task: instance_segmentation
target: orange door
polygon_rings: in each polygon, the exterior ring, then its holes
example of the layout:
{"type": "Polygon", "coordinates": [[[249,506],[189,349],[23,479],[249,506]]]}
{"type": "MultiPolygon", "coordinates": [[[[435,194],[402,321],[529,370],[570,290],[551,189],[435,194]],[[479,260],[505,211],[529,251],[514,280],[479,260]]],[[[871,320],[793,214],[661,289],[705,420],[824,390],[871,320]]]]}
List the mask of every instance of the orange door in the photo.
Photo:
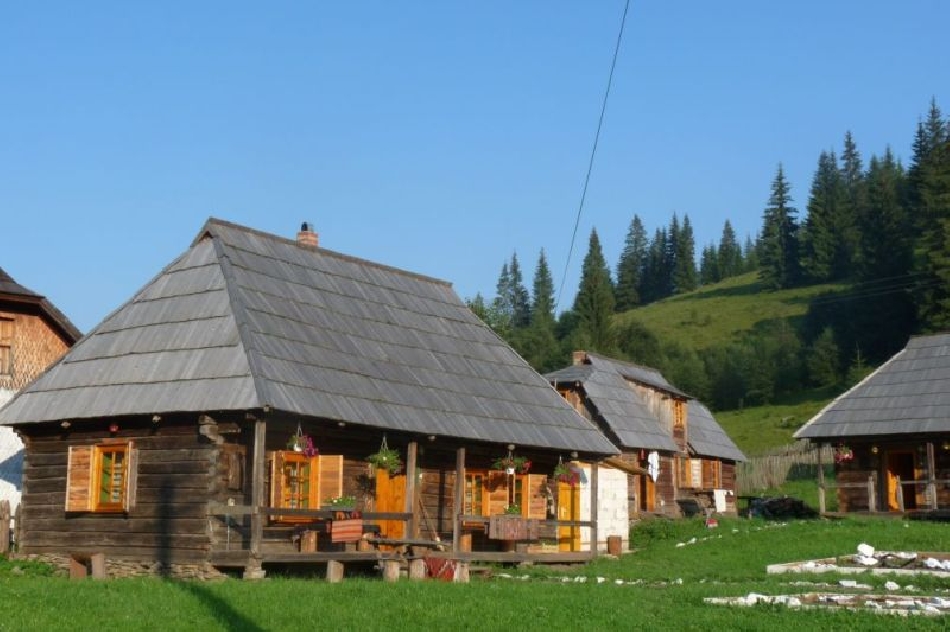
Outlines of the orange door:
{"type": "MultiPolygon", "coordinates": [[[[390,475],[387,469],[378,469],[376,473],[376,512],[396,512],[401,513],[405,511],[405,498],[406,478],[404,474],[390,475]]],[[[405,524],[403,520],[377,520],[381,530],[381,537],[390,538],[404,538],[405,524]]]]}
{"type": "Polygon", "coordinates": [[[655,512],[655,484],[652,478],[644,473],[639,476],[639,492],[638,507],[641,512],[655,512]]]}
{"type": "MultiPolygon", "coordinates": [[[[567,520],[580,521],[580,490],[578,486],[565,482],[558,482],[558,520],[567,520]]],[[[558,531],[559,551],[580,551],[580,527],[574,526],[559,526],[558,531]]]]}
{"type": "MultiPolygon", "coordinates": [[[[916,474],[914,451],[910,450],[890,450],[887,455],[887,476],[888,510],[893,511],[899,511],[899,506],[897,498],[897,478],[899,477],[901,482],[905,483],[915,480],[916,474]]],[[[916,485],[902,485],[904,510],[916,508],[916,485]]]]}

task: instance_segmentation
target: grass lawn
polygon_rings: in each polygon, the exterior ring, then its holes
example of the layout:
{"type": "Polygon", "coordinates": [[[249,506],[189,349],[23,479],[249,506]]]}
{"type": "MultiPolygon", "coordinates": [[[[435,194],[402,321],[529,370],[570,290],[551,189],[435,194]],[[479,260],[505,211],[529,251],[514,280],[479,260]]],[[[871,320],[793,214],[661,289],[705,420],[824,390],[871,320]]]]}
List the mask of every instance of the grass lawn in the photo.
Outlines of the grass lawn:
{"type": "MultiPolygon", "coordinates": [[[[607,558],[562,572],[541,568],[496,570],[494,578],[461,585],[434,582],[385,584],[373,579],[348,579],[332,586],[321,579],[270,578],[256,583],[233,580],[216,583],[202,583],[150,580],[70,581],[64,578],[40,576],[37,568],[0,560],[0,629],[251,630],[325,629],[338,630],[614,630],[643,629],[672,630],[843,630],[946,629],[950,620],[915,617],[907,619],[861,612],[796,611],[777,606],[742,608],[705,605],[703,597],[808,592],[818,588],[790,585],[794,581],[833,582],[838,578],[827,575],[767,576],[766,564],[851,553],[862,541],[881,549],[936,550],[947,548],[948,525],[881,520],[808,521],[777,524],[745,520],[722,520],[718,529],[706,530],[701,521],[653,521],[633,529],[635,552],[616,560],[607,558]],[[695,537],[695,543],[677,547],[695,537]]],[[[912,583],[931,592],[950,590],[950,580],[918,578],[912,583]]],[[[881,591],[885,578],[860,578],[881,591]]]]}

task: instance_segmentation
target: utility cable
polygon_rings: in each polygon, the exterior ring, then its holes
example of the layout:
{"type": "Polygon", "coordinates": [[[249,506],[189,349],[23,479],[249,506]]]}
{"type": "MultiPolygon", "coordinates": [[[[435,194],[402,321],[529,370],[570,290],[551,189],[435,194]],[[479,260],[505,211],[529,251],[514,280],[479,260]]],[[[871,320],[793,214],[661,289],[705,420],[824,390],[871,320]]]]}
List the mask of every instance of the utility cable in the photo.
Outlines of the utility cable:
{"type": "Polygon", "coordinates": [[[595,136],[590,154],[588,166],[577,211],[576,218],[570,242],[569,250],[557,296],[554,310],[556,315],[558,309],[569,266],[571,261],[583,208],[585,201],[600,136],[612,83],[615,68],[623,36],[630,0],[626,0],[614,51],[600,113],[596,129],[595,136]]]}

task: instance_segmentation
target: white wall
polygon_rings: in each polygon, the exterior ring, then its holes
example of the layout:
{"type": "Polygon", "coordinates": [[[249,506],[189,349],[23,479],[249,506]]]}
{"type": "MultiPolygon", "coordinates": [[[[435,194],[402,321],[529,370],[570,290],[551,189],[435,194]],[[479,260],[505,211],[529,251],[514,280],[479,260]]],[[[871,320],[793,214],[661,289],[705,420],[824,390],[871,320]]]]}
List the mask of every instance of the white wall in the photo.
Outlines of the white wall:
{"type": "MultiPolygon", "coordinates": [[[[629,550],[629,526],[627,473],[605,466],[598,466],[598,534],[597,551],[607,551],[607,536],[622,536],[622,550],[629,550]]],[[[590,520],[591,513],[590,498],[590,465],[581,465],[583,473],[580,484],[581,520],[590,520]]],[[[581,550],[590,550],[591,527],[581,527],[581,550]]]]}
{"type": "MultiPolygon", "coordinates": [[[[20,501],[21,493],[22,458],[23,445],[12,429],[5,427],[0,427],[0,500],[9,500],[13,512],[20,501]]],[[[6,403],[14,394],[13,390],[0,389],[0,406],[6,403]]]]}

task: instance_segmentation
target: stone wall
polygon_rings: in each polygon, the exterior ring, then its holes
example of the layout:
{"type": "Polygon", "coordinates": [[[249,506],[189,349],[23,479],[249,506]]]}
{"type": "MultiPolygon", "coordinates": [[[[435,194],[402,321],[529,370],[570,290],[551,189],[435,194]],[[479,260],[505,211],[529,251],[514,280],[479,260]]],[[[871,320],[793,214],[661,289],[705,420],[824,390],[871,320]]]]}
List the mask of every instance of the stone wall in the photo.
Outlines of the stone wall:
{"type": "MultiPolygon", "coordinates": [[[[601,466],[598,469],[598,534],[597,551],[606,551],[608,536],[622,536],[622,550],[629,550],[628,482],[626,473],[613,468],[601,466]]],[[[590,465],[582,465],[583,474],[580,483],[581,520],[591,520],[590,491],[590,465]]],[[[581,550],[591,550],[591,527],[582,527],[580,536],[581,542],[581,550]]]]}
{"type": "MultiPolygon", "coordinates": [[[[207,581],[223,580],[229,576],[209,564],[176,564],[164,565],[158,562],[144,561],[121,560],[106,558],[105,563],[107,577],[112,578],[153,577],[207,581]]],[[[45,563],[57,569],[62,575],[69,575],[71,560],[69,556],[50,554],[13,554],[11,559],[19,559],[45,563]]]]}

